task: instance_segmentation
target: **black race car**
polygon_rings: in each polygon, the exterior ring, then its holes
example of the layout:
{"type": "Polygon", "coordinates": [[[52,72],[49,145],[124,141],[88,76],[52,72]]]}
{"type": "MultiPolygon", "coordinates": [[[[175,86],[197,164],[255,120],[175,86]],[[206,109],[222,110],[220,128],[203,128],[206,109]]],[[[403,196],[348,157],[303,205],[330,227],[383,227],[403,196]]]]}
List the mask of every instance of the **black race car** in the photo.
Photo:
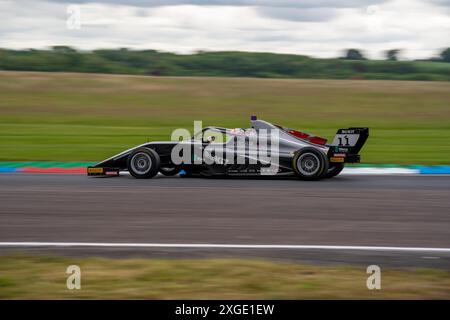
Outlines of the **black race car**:
{"type": "Polygon", "coordinates": [[[360,161],[359,152],[369,136],[368,128],[357,128],[339,129],[331,144],[327,144],[326,139],[295,130],[272,124],[251,116],[251,128],[245,129],[240,128],[230,129],[218,127],[206,127],[187,140],[182,141],[152,142],[145,143],[122,152],[87,168],[87,175],[92,176],[117,176],[122,171],[128,171],[134,178],[151,178],[160,173],[166,176],[170,176],[178,174],[182,176],[243,176],[267,174],[274,175],[285,175],[294,174],[304,180],[314,180],[334,177],[342,171],[345,163],[355,163],[360,161]]]}

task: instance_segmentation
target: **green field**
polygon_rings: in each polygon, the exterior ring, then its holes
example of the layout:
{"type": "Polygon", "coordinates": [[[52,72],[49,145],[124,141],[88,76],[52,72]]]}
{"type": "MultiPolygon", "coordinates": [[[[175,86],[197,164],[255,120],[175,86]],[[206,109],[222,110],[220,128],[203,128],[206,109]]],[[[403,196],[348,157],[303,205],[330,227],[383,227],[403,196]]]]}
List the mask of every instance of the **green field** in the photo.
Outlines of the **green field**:
{"type": "Polygon", "coordinates": [[[15,160],[77,160],[96,161],[135,145],[151,140],[169,140],[172,129],[184,127],[192,130],[193,120],[202,120],[204,124],[231,127],[248,127],[250,114],[256,114],[259,118],[332,139],[336,129],[351,126],[369,126],[371,131],[366,147],[362,151],[362,158],[365,163],[430,164],[450,164],[450,82],[352,80],[314,80],[193,77],[157,77],[87,74],[15,72],[0,72],[0,161],[15,160]]]}
{"type": "Polygon", "coordinates": [[[126,259],[70,258],[41,256],[0,256],[0,299],[129,299],[337,299],[450,299],[450,272],[441,270],[413,269],[405,270],[381,268],[381,290],[368,290],[366,286],[367,276],[366,267],[332,266],[315,266],[284,262],[274,262],[258,260],[200,259],[195,260],[161,259],[126,259]],[[68,290],[66,286],[66,270],[69,265],[78,265],[81,270],[81,290],[68,290]]]}

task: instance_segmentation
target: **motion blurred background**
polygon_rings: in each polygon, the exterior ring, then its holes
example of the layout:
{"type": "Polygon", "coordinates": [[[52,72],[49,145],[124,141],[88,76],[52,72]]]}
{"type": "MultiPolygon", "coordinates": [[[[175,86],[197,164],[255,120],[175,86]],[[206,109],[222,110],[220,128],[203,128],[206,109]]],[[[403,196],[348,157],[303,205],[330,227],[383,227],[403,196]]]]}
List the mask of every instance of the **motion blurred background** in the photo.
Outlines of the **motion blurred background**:
{"type": "MultiPolygon", "coordinates": [[[[363,164],[427,165],[450,165],[450,2],[446,0],[128,0],[0,0],[0,166],[45,161],[45,166],[63,162],[98,161],[148,140],[169,140],[173,128],[192,128],[194,120],[202,120],[205,126],[248,127],[251,113],[274,123],[331,139],[339,127],[370,126],[370,138],[361,152],[363,164]]],[[[224,191],[220,182],[204,182],[195,196],[195,181],[189,188],[175,187],[171,180],[155,179],[144,185],[124,179],[117,182],[65,176],[0,175],[0,241],[26,240],[127,241],[154,240],[159,231],[170,241],[187,241],[187,235],[240,242],[248,241],[337,244],[406,245],[448,247],[448,180],[382,179],[360,180],[359,187],[344,178],[338,196],[334,182],[312,185],[282,181],[274,183],[240,182],[224,191]],[[206,197],[216,203],[225,203],[231,196],[255,198],[250,210],[242,211],[238,200],[211,215],[210,208],[192,209],[182,199],[190,198],[197,208],[204,202],[206,188],[215,197],[206,197]],[[287,198],[282,210],[272,207],[287,198]],[[264,221],[255,207],[266,213],[264,221]],[[260,189],[269,195],[258,197],[260,189]]],[[[449,298],[449,270],[422,270],[412,263],[405,269],[389,271],[383,267],[383,291],[367,291],[365,266],[302,265],[295,262],[259,261],[244,259],[146,259],[142,260],[83,258],[84,253],[70,257],[49,257],[37,251],[11,256],[3,250],[0,256],[0,298],[378,298],[449,298]],[[81,291],[69,292],[65,286],[65,267],[70,264],[80,264],[86,280],[81,291]]],[[[421,265],[448,265],[448,258],[421,257],[421,265]]],[[[388,256],[385,261],[413,261],[409,255],[401,257],[388,256]]],[[[352,261],[337,255],[336,263],[352,261]]]]}
{"type": "Polygon", "coordinates": [[[177,0],[163,1],[141,0],[16,1],[0,0],[0,7],[0,80],[0,135],[0,160],[98,160],[148,139],[168,139],[172,130],[178,127],[192,128],[193,120],[203,120],[205,125],[247,127],[249,114],[288,126],[331,138],[338,127],[367,126],[371,127],[371,138],[363,153],[363,161],[367,163],[425,164],[448,164],[450,157],[450,83],[450,27],[449,2],[440,0],[334,1],[289,1],[245,0],[227,1],[177,0]]]}

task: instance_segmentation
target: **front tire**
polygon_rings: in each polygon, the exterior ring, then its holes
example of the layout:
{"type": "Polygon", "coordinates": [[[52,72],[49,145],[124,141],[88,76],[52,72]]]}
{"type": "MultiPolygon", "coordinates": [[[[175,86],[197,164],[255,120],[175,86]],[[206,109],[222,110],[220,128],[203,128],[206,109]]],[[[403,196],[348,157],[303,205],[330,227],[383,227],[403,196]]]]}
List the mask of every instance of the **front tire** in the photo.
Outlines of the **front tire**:
{"type": "Polygon", "coordinates": [[[309,147],[302,149],[296,153],[293,159],[293,168],[298,177],[303,180],[317,180],[323,177],[324,174],[328,172],[328,167],[329,165],[328,160],[324,153],[314,148],[309,147]]]}
{"type": "Polygon", "coordinates": [[[160,158],[158,154],[152,149],[148,148],[138,148],[131,153],[128,158],[127,163],[128,170],[133,177],[139,179],[145,179],[154,177],[158,172],[160,168],[160,158]]]}

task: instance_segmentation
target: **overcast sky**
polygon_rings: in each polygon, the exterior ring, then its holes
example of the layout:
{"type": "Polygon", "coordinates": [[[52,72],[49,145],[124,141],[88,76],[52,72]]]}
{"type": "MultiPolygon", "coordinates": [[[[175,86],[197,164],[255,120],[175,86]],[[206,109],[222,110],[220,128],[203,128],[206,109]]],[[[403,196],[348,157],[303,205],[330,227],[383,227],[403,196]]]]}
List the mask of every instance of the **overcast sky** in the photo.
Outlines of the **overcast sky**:
{"type": "Polygon", "coordinates": [[[200,50],[218,51],[223,50],[258,51],[303,54],[318,57],[337,57],[346,48],[361,48],[370,58],[380,58],[385,49],[399,48],[403,50],[402,57],[408,59],[435,56],[443,48],[450,46],[450,0],[350,0],[346,1],[326,0],[131,0],[14,0],[0,0],[0,48],[43,48],[55,45],[67,45],[82,49],[112,48],[125,47],[140,49],[153,49],[183,53],[188,53],[200,50]],[[74,22],[76,7],[81,11],[81,26],[76,30],[74,22]],[[68,10],[68,5],[78,5],[68,10]]]}

